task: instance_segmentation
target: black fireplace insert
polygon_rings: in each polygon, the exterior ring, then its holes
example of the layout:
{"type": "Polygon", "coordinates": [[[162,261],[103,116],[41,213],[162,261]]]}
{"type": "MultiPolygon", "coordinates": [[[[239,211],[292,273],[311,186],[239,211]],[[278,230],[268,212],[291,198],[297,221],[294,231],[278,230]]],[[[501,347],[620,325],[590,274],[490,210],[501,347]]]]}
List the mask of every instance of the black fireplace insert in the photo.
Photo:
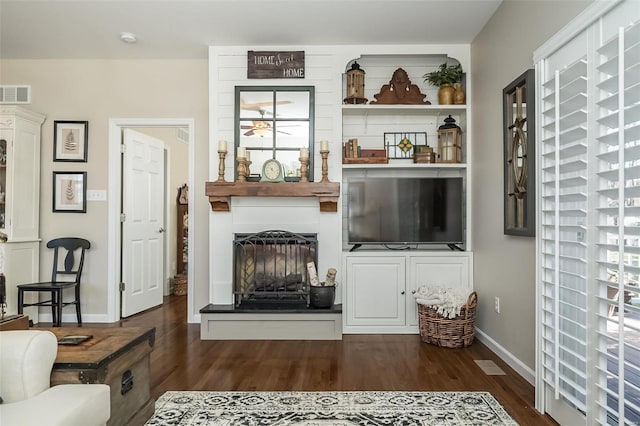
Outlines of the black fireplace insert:
{"type": "Polygon", "coordinates": [[[286,231],[274,230],[270,230],[252,234],[235,234],[234,243],[234,292],[235,306],[244,308],[267,309],[288,309],[309,306],[309,283],[307,271],[307,263],[313,261],[317,266],[317,234],[298,234],[286,231]]]}

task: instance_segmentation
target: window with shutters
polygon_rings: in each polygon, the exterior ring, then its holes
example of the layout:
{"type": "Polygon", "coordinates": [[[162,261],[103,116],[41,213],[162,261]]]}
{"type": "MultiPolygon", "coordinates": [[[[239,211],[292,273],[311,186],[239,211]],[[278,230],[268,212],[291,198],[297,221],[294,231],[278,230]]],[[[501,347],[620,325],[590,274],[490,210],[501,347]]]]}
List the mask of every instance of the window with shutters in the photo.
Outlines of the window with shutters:
{"type": "Polygon", "coordinates": [[[538,111],[538,216],[538,376],[537,381],[538,405],[562,423],[616,425],[640,425],[640,8],[635,1],[621,1],[616,3],[593,5],[601,13],[587,22],[581,31],[567,32],[564,42],[557,38],[537,51],[538,111]]]}

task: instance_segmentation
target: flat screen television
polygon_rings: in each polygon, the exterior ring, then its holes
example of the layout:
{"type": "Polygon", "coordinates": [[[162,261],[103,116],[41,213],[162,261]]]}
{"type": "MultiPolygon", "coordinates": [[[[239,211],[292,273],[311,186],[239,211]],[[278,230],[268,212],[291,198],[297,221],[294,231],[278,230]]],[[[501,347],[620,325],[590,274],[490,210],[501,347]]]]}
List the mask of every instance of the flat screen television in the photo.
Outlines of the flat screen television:
{"type": "Polygon", "coordinates": [[[348,183],[348,201],[347,205],[348,225],[348,243],[356,245],[375,244],[463,244],[463,182],[461,177],[430,177],[428,178],[349,178],[348,183]]]}

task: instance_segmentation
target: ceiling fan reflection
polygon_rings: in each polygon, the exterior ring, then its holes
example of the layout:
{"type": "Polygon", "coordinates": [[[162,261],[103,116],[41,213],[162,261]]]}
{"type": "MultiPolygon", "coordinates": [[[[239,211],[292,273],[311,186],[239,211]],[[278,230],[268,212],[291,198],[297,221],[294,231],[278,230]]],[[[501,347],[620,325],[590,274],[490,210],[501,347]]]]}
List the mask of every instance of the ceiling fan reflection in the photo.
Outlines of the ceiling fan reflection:
{"type": "MultiPolygon", "coordinates": [[[[270,122],[264,121],[258,120],[260,121],[252,121],[253,125],[245,125],[241,126],[242,130],[249,130],[244,133],[244,136],[252,136],[256,135],[262,137],[273,132],[273,128],[270,122]]],[[[291,135],[292,134],[281,130],[277,130],[277,132],[287,135],[291,135]]],[[[278,127],[283,127],[282,125],[278,127]]]]}

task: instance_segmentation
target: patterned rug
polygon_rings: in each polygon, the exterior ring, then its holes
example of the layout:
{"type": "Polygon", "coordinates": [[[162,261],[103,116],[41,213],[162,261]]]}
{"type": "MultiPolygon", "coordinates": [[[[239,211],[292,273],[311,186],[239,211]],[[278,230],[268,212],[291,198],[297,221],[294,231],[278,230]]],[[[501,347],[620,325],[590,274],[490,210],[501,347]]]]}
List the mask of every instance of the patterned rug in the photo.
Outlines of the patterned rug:
{"type": "Polygon", "coordinates": [[[272,392],[182,392],[170,391],[162,395],[156,402],[156,411],[146,425],[168,425],[229,426],[233,425],[262,426],[345,426],[358,425],[362,426],[455,425],[517,425],[495,398],[488,392],[272,392]]]}

